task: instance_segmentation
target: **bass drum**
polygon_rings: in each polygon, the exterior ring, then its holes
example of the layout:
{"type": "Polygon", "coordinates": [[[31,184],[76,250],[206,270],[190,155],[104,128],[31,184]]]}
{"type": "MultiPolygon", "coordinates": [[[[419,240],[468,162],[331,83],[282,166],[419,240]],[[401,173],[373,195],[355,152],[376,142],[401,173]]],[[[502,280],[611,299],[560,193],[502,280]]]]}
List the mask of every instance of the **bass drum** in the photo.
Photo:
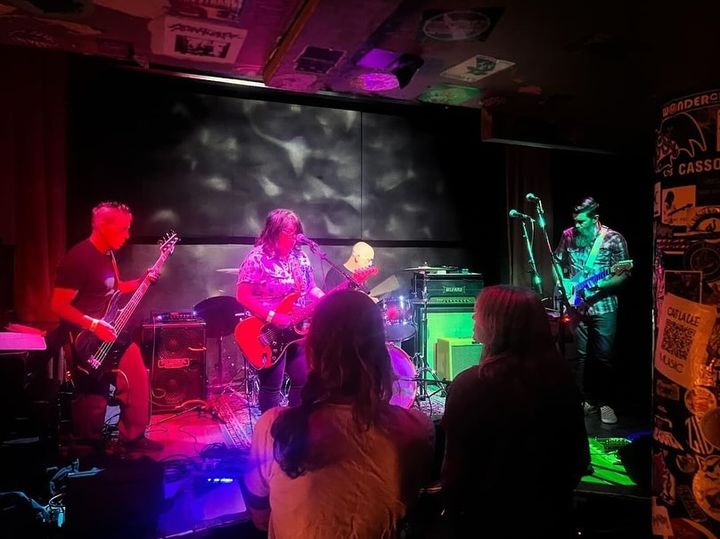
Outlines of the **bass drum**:
{"type": "Polygon", "coordinates": [[[417,389],[416,370],[414,365],[410,357],[406,352],[396,345],[392,343],[386,343],[395,379],[390,404],[409,409],[414,404],[417,389]]]}

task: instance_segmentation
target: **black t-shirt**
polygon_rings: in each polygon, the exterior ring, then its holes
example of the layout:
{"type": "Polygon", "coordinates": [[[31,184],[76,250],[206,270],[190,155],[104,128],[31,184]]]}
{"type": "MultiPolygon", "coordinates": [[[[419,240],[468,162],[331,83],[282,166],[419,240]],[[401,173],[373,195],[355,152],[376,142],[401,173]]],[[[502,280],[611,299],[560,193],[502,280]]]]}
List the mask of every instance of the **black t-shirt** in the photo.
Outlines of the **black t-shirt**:
{"type": "MultiPolygon", "coordinates": [[[[561,519],[562,510],[569,510],[572,492],[589,463],[589,448],[580,398],[567,366],[559,360],[537,362],[537,369],[523,368],[529,359],[501,358],[492,365],[485,365],[485,374],[481,375],[479,366],[459,373],[450,386],[442,423],[446,437],[446,450],[443,473],[443,484],[447,511],[475,523],[509,519],[507,530],[540,525],[530,514],[547,509],[557,513],[556,518],[561,519]],[[518,513],[518,503],[523,503],[524,519],[513,519],[518,513]]],[[[539,534],[530,536],[559,536],[539,534]]]]}
{"type": "Polygon", "coordinates": [[[72,247],[61,260],[56,274],[55,287],[75,290],[79,292],[72,302],[73,306],[83,313],[99,319],[104,314],[108,301],[116,286],[116,276],[111,256],[107,254],[100,253],[90,241],[86,239],[72,247]]]}

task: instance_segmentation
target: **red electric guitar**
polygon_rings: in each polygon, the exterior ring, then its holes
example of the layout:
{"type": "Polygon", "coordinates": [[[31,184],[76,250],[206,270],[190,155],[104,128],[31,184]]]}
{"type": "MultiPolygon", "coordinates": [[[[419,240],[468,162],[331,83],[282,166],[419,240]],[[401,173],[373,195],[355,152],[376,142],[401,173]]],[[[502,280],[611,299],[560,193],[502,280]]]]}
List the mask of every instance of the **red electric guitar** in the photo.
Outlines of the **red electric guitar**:
{"type": "MultiPolygon", "coordinates": [[[[259,318],[253,316],[239,322],[234,331],[234,336],[239,348],[253,367],[259,369],[270,367],[274,365],[286,350],[289,345],[301,338],[307,331],[303,323],[313,314],[317,301],[303,308],[297,308],[295,304],[301,295],[298,291],[287,295],[274,310],[278,314],[284,314],[290,316],[292,320],[292,324],[286,328],[279,328],[259,318]]],[[[357,270],[352,274],[356,283],[361,284],[371,277],[379,273],[379,269],[373,266],[357,270]]],[[[351,283],[347,281],[332,289],[328,294],[348,287],[351,283]]]]}

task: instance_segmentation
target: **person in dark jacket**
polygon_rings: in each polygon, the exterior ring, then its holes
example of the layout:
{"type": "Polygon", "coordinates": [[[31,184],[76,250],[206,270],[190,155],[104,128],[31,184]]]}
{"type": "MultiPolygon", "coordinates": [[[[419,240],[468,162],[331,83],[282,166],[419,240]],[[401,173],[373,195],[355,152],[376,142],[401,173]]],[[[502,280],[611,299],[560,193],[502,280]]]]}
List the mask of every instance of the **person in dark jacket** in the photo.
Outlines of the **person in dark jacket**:
{"type": "Polygon", "coordinates": [[[484,344],[480,365],[469,369],[457,376],[450,386],[442,424],[446,437],[446,450],[442,473],[442,482],[448,520],[454,536],[465,537],[481,534],[483,530],[497,530],[492,537],[572,537],[574,531],[572,493],[589,465],[589,450],[581,398],[569,368],[557,351],[544,307],[536,293],[528,289],[501,285],[485,288],[477,298],[474,314],[474,338],[484,344]]]}

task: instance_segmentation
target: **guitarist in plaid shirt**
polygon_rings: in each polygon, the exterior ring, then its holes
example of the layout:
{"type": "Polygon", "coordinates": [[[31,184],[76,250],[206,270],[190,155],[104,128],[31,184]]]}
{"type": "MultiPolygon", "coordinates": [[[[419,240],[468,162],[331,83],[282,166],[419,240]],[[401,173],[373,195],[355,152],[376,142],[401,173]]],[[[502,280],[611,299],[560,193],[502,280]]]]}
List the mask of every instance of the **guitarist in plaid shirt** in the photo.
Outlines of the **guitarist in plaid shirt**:
{"type": "MultiPolygon", "coordinates": [[[[618,302],[617,289],[629,276],[626,271],[600,279],[585,295],[585,303],[579,310],[581,315],[577,317],[574,331],[578,353],[576,368],[576,381],[585,398],[584,406],[586,414],[599,413],[604,424],[617,424],[617,417],[611,405],[613,381],[612,354],[616,331],[618,302]]],[[[573,210],[574,226],[565,230],[554,254],[566,276],[571,279],[608,270],[615,264],[629,258],[626,240],[621,234],[601,224],[598,215],[599,204],[591,197],[586,197],[573,210]]]]}

